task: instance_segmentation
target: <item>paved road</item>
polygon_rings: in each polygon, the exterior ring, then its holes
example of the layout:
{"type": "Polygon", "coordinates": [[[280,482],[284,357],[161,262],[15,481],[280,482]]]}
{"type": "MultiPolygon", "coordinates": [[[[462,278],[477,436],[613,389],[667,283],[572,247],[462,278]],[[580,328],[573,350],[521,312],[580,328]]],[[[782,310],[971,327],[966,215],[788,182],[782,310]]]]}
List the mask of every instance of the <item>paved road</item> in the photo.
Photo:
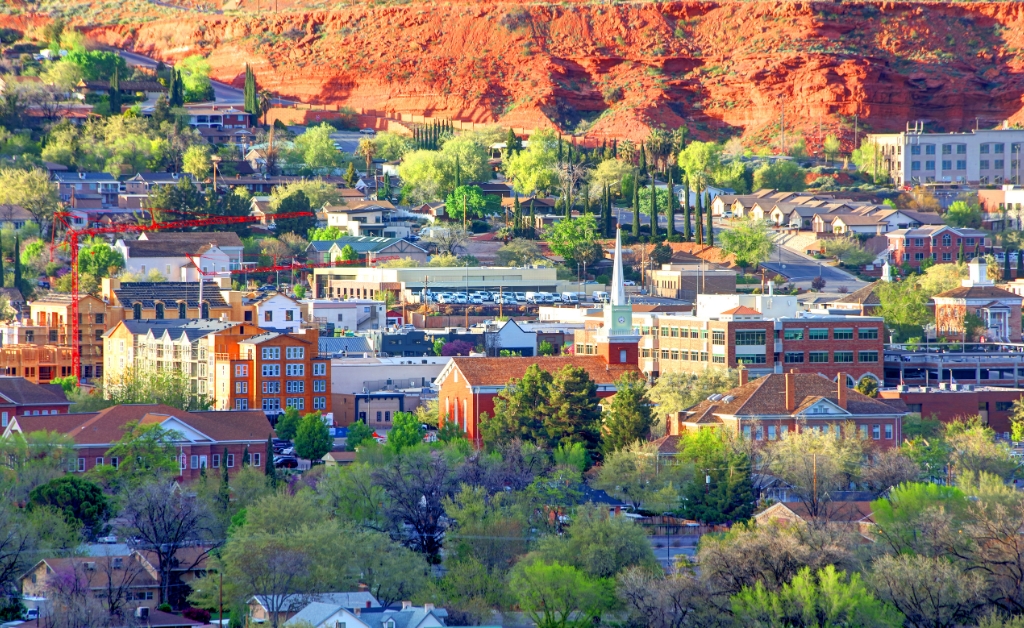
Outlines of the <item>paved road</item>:
{"type": "Polygon", "coordinates": [[[804,256],[783,247],[778,247],[771,260],[761,264],[767,269],[789,278],[792,283],[810,282],[820,276],[826,280],[826,285],[831,288],[841,285],[861,287],[865,284],[854,276],[840,269],[826,265],[815,259],[804,256]]]}
{"type": "Polygon", "coordinates": [[[359,140],[368,137],[357,132],[344,131],[340,132],[331,133],[330,138],[334,141],[336,146],[342,151],[351,154],[355,154],[359,144],[359,140]]]}

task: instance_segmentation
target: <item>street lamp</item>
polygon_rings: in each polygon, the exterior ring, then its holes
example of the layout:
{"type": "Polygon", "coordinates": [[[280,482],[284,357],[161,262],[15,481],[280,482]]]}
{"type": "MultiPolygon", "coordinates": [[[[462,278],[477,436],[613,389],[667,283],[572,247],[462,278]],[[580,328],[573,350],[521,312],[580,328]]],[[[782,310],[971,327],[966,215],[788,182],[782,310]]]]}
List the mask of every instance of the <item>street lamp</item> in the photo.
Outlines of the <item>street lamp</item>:
{"type": "Polygon", "coordinates": [[[219,155],[215,154],[211,157],[211,161],[213,173],[213,185],[214,193],[217,194],[217,175],[218,165],[222,162],[222,158],[219,155]]]}

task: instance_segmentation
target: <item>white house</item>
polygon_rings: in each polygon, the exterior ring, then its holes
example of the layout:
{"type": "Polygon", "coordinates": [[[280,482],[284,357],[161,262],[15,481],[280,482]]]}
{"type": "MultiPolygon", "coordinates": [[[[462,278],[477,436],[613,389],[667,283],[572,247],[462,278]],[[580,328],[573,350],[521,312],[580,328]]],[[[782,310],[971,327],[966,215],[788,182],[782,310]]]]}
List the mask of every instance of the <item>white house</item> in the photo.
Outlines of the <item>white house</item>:
{"type": "MultiPolygon", "coordinates": [[[[200,275],[196,263],[189,259],[189,254],[182,252],[182,247],[169,247],[162,243],[152,243],[141,240],[131,241],[118,240],[113,247],[120,252],[125,261],[125,270],[144,277],[154,269],[170,281],[196,281],[200,275]]],[[[204,273],[215,274],[224,273],[233,268],[232,259],[215,245],[204,245],[194,249],[193,259],[202,267],[204,273]]]]}
{"type": "Polygon", "coordinates": [[[387,327],[386,318],[387,308],[383,301],[356,299],[350,299],[345,301],[322,299],[305,299],[301,303],[304,318],[310,322],[320,322],[334,325],[335,330],[350,331],[383,330],[387,327]]]}
{"type": "Polygon", "coordinates": [[[390,222],[390,217],[395,208],[389,201],[359,201],[346,203],[345,205],[325,205],[322,210],[326,217],[328,226],[334,226],[346,231],[349,236],[383,236],[386,223],[390,222]]]}
{"type": "Polygon", "coordinates": [[[524,357],[537,356],[537,333],[533,331],[524,331],[515,321],[510,319],[499,327],[495,324],[494,329],[488,328],[484,335],[486,353],[490,357],[501,357],[501,351],[508,351],[524,357]]]}
{"type": "Polygon", "coordinates": [[[422,607],[413,607],[409,602],[403,602],[402,610],[395,610],[376,608],[361,610],[349,610],[337,604],[321,602],[313,602],[305,607],[286,622],[283,626],[311,626],[315,628],[336,628],[341,625],[347,628],[441,628],[445,625],[442,620],[448,616],[444,609],[436,609],[433,604],[426,604],[422,607]]]}
{"type": "MultiPolygon", "coordinates": [[[[301,309],[298,302],[282,294],[275,293],[265,297],[251,301],[245,304],[255,320],[251,321],[263,329],[277,331],[281,333],[296,333],[300,330],[302,322],[301,309]]],[[[249,317],[247,312],[247,323],[249,317]]]]}

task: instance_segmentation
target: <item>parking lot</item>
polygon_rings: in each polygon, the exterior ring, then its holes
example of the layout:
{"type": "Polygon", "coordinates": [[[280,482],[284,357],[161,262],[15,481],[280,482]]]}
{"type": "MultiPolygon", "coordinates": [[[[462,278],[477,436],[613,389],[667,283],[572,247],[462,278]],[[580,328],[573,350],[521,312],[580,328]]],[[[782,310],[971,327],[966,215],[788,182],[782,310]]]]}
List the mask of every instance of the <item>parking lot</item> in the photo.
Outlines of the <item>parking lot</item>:
{"type": "Polygon", "coordinates": [[[544,292],[492,292],[488,291],[460,292],[436,292],[430,291],[424,297],[425,302],[433,304],[452,305],[575,305],[583,303],[604,303],[607,299],[607,292],[596,292],[591,296],[574,292],[564,292],[559,294],[544,292]]]}

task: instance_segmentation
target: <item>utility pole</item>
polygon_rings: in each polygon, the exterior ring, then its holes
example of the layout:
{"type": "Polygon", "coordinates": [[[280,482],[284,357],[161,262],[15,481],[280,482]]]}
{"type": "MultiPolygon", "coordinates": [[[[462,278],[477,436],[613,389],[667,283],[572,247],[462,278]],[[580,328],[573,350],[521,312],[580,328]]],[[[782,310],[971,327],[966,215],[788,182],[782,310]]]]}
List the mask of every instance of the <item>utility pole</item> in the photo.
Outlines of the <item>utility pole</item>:
{"type": "Polygon", "coordinates": [[[785,143],[785,129],[784,106],[784,96],[780,94],[779,98],[780,106],[780,119],[781,141],[781,154],[784,155],[786,154],[785,143]]]}
{"type": "Polygon", "coordinates": [[[814,502],[816,505],[818,501],[817,490],[817,475],[816,458],[816,454],[812,454],[813,478],[813,496],[814,502]]]}

